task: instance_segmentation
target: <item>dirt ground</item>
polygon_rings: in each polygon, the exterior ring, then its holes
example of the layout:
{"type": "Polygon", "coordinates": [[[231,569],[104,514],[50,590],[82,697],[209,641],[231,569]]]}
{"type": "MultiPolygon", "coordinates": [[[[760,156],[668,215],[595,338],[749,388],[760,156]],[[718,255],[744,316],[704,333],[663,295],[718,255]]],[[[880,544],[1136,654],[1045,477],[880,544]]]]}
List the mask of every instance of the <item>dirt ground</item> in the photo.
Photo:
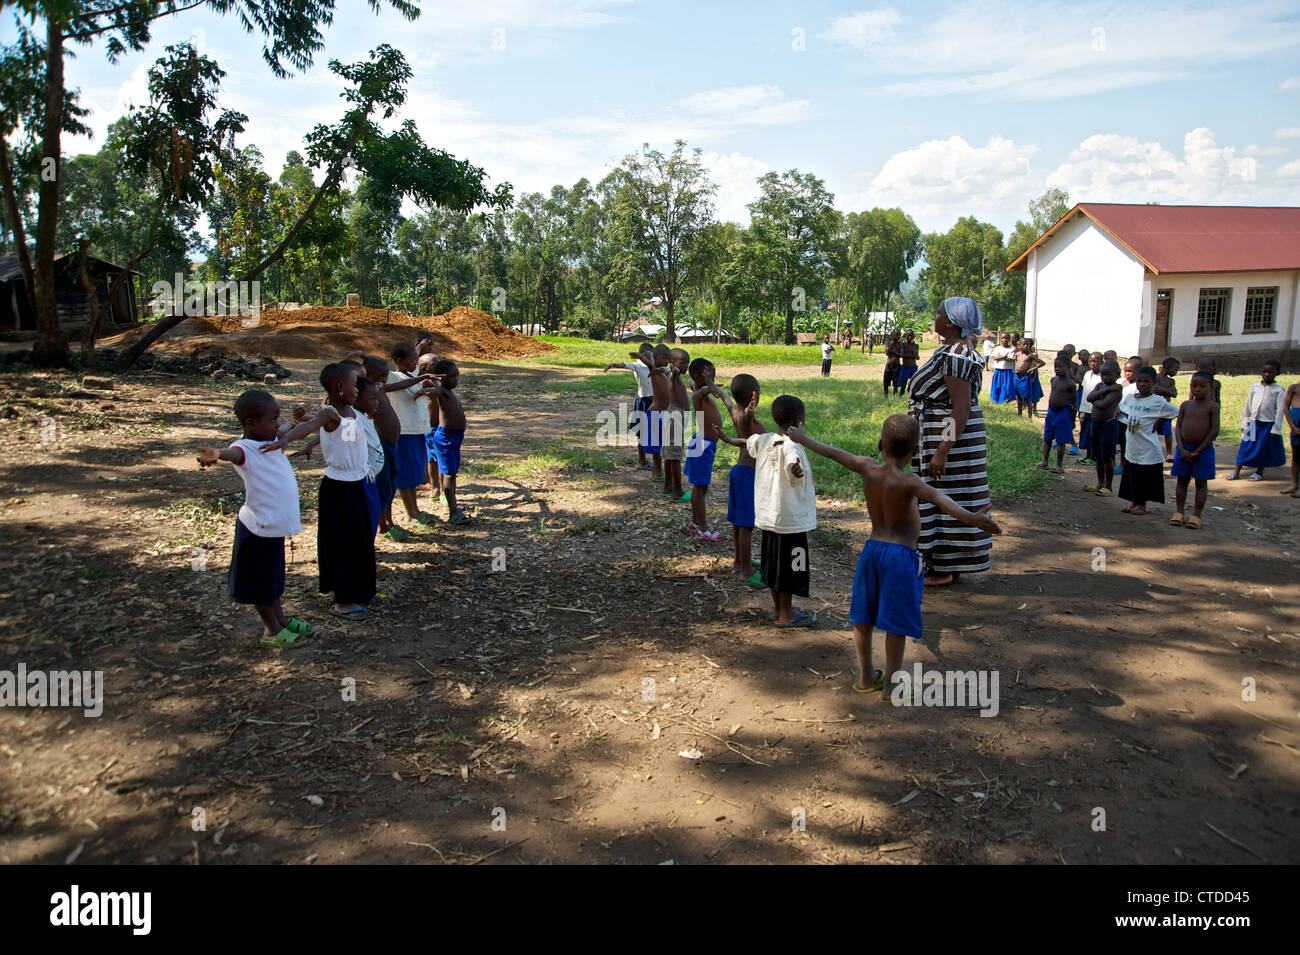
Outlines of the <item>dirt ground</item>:
{"type": "MultiPolygon", "coordinates": [[[[681,532],[686,506],[664,503],[630,454],[614,474],[495,471],[537,440],[591,440],[596,413],[619,399],[544,390],[579,373],[465,361],[462,390],[469,419],[461,497],[475,506],[472,526],[424,529],[407,544],[378,543],[383,612],[373,623],[339,625],[316,590],[314,493],[322,462],[300,468],[305,528],[292,547],[286,608],[322,630],[304,649],[282,653],[257,646],[255,614],[226,601],[225,580],[239,480],[229,468],[197,469],[192,446],[236,438],[229,406],[240,385],[154,375],[124,376],[102,400],[18,396],[22,388],[76,388],[73,377],[0,375],[4,401],[19,417],[0,420],[0,514],[6,546],[0,558],[0,668],[103,670],[106,701],[99,719],[62,709],[0,709],[0,860],[12,863],[882,863],[1283,863],[1300,861],[1298,500],[1280,496],[1282,471],[1263,483],[1214,481],[1203,531],[1168,526],[1169,505],[1142,519],[1079,489],[1090,470],[1071,465],[1046,494],[996,514],[1008,533],[995,544],[992,571],[925,597],[926,640],[908,645],[908,667],[997,670],[1001,709],[989,719],[970,708],[895,708],[855,693],[848,601],[854,566],[869,527],[864,508],[821,506],[811,557],[816,628],[781,632],[768,624],[769,596],[743,588],[729,571],[730,543],[698,544],[681,532]],[[1243,678],[1254,680],[1255,700],[1243,701],[1243,678]]],[[[312,364],[288,362],[299,374],[277,390],[283,404],[317,400],[312,364]]],[[[726,473],[715,472],[710,515],[724,527],[726,473]]],[[[1220,477],[1236,448],[1219,445],[1220,477]]]]}

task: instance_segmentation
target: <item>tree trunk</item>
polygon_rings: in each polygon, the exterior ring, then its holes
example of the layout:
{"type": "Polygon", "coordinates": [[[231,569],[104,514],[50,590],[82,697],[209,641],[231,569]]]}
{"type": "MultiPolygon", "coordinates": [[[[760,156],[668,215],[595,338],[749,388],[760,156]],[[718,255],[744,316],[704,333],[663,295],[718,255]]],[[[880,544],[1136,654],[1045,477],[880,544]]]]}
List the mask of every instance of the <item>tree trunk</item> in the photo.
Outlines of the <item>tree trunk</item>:
{"type": "Polygon", "coordinates": [[[666,315],[665,337],[667,341],[672,342],[675,337],[675,331],[674,312],[675,302],[672,297],[665,296],[664,300],[666,315]]]}
{"type": "Polygon", "coordinates": [[[6,139],[0,135],[0,185],[3,189],[4,199],[12,229],[18,262],[23,274],[26,294],[29,305],[34,303],[33,269],[26,240],[25,227],[17,201],[16,190],[6,139]]]}
{"type": "Polygon", "coordinates": [[[117,371],[125,371],[131,368],[138,359],[155,341],[182,321],[187,317],[183,311],[179,314],[173,315],[161,318],[150,326],[147,332],[134,344],[126,349],[117,360],[115,367],[117,371]]]}
{"type": "Polygon", "coordinates": [[[59,185],[58,178],[61,148],[61,130],[64,93],[63,32],[59,20],[50,18],[47,25],[47,98],[44,122],[42,158],[38,195],[38,217],[36,235],[36,257],[33,273],[33,301],[37,327],[37,338],[32,351],[32,363],[38,366],[60,366],[68,364],[68,352],[59,321],[54,263],[59,199],[59,185]],[[52,161],[54,175],[46,175],[52,161]]]}

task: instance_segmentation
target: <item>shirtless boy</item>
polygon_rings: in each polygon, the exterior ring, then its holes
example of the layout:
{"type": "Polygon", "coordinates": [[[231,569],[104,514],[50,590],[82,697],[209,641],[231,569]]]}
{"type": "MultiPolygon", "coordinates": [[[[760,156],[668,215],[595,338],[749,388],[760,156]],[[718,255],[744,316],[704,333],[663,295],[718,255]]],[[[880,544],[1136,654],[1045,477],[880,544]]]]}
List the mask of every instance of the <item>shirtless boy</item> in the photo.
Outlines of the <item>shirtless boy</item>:
{"type": "Polygon", "coordinates": [[[745,443],[750,435],[766,433],[765,427],[755,416],[760,394],[760,385],[752,375],[741,374],[734,377],[730,384],[730,395],[720,389],[716,392],[726,405],[740,443],[738,461],[729,471],[727,519],[733,526],[734,570],[745,579],[745,585],[759,590],[764,587],[760,574],[752,565],[752,539],[755,515],[754,495],[755,463],[745,443]]]}
{"type": "Polygon", "coordinates": [[[1084,486],[1085,491],[1102,496],[1112,496],[1114,461],[1119,430],[1115,415],[1123,393],[1122,387],[1118,384],[1119,366],[1113,359],[1102,363],[1099,370],[1102,382],[1086,397],[1092,408],[1092,428],[1090,456],[1095,462],[1098,484],[1084,486]]]}
{"type": "Polygon", "coordinates": [[[1215,476],[1215,456],[1213,443],[1218,435],[1220,423],[1219,406],[1210,399],[1212,376],[1207,372],[1198,371],[1193,375],[1189,387],[1189,399],[1181,404],[1173,430],[1175,453],[1170,475],[1176,479],[1176,511],[1169,521],[1171,525],[1184,524],[1184,514],[1189,481],[1194,479],[1196,483],[1193,515],[1185,520],[1185,527],[1198,530],[1202,524],[1201,516],[1208,492],[1208,481],[1215,476]]]}
{"type": "Polygon", "coordinates": [[[1044,443],[1043,458],[1037,467],[1047,470],[1049,455],[1054,439],[1057,446],[1057,464],[1051,470],[1058,474],[1064,474],[1063,462],[1066,448],[1073,444],[1073,422],[1077,399],[1076,384],[1070,370],[1070,363],[1063,353],[1054,360],[1054,376],[1050,382],[1049,406],[1045,421],[1043,437],[1044,443]]]}

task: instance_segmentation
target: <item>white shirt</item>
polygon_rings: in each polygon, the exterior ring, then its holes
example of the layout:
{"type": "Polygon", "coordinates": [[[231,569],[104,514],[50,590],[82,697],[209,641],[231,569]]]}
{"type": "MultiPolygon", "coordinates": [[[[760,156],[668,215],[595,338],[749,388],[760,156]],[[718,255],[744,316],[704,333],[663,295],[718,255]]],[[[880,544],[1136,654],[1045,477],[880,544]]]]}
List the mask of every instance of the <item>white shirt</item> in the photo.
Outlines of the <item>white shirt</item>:
{"type": "Polygon", "coordinates": [[[258,536],[272,538],[296,535],[302,531],[299,506],[297,481],[292,466],[284,452],[280,450],[263,453],[259,447],[268,442],[245,438],[234,441],[230,446],[241,449],[245,463],[233,465],[245,487],[245,502],[238,512],[238,519],[246,529],[258,536]]]}
{"type": "Polygon", "coordinates": [[[1087,397],[1097,387],[1103,382],[1099,373],[1087,370],[1082,379],[1082,398],[1079,402],[1079,407],[1078,409],[1080,413],[1091,413],[1091,404],[1087,401],[1087,397]]]}
{"type": "Polygon", "coordinates": [[[362,414],[357,416],[364,431],[367,448],[367,477],[373,480],[384,468],[385,458],[383,447],[373,422],[368,416],[362,414]]]}
{"type": "Polygon", "coordinates": [[[1137,393],[1137,386],[1135,382],[1130,382],[1122,386],[1122,394],[1121,401],[1125,398],[1136,395],[1137,393]]]}
{"type": "Polygon", "coordinates": [[[989,339],[986,339],[981,346],[982,352],[986,364],[990,358],[994,348],[993,340],[989,339]]]}
{"type": "Polygon", "coordinates": [[[342,417],[338,427],[332,433],[321,426],[319,433],[322,453],[326,464],[324,476],[342,482],[362,481],[367,475],[368,451],[364,416],[354,412],[355,417],[342,417]]]}
{"type": "Polygon", "coordinates": [[[804,448],[775,431],[749,436],[746,442],[747,450],[755,461],[754,496],[755,526],[763,530],[781,534],[791,534],[810,531],[816,528],[815,492],[810,464],[804,448]],[[796,477],[791,469],[797,461],[800,465],[804,476],[796,477]]]}
{"type": "Polygon", "coordinates": [[[1177,418],[1178,411],[1175,405],[1162,396],[1153,394],[1144,397],[1137,395],[1136,391],[1123,397],[1118,408],[1118,417],[1127,424],[1128,429],[1124,457],[1125,461],[1140,465],[1163,464],[1165,457],[1160,435],[1154,432],[1153,428],[1156,421],[1161,419],[1172,420],[1177,418]]]}
{"type": "Polygon", "coordinates": [[[834,348],[832,344],[824,342],[821,347],[822,351],[823,359],[829,359],[833,358],[834,348]]]}
{"type": "Polygon", "coordinates": [[[1009,346],[999,345],[992,350],[991,357],[994,363],[994,370],[1014,370],[1015,361],[1013,357],[1008,357],[1014,355],[1013,349],[1009,346]]]}
{"type": "Polygon", "coordinates": [[[653,397],[653,389],[650,377],[650,370],[642,361],[623,363],[622,367],[634,372],[637,380],[637,394],[638,398],[653,397]]]}
{"type": "MultiPolygon", "coordinates": [[[[388,393],[391,403],[398,416],[402,435],[423,435],[430,430],[429,410],[426,397],[415,397],[416,393],[421,390],[422,385],[415,385],[388,393]]],[[[417,376],[392,369],[386,383],[391,384],[403,382],[417,376]]]]}
{"type": "Polygon", "coordinates": [[[1261,381],[1251,385],[1243,412],[1241,427],[1243,431],[1247,429],[1249,422],[1254,421],[1272,424],[1271,433],[1281,435],[1283,415],[1279,413],[1285,394],[1284,388],[1275,383],[1266,387],[1261,381]]]}

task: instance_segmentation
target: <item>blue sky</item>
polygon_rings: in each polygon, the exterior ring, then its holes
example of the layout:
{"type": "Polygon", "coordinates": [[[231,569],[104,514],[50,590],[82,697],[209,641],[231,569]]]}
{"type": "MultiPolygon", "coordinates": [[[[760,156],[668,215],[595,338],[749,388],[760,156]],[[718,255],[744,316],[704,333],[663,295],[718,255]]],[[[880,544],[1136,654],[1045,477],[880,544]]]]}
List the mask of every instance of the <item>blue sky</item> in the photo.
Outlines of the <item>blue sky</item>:
{"type": "MultiPolygon", "coordinates": [[[[340,10],[312,71],[276,80],[260,61],[261,39],[242,33],[235,20],[193,10],[157,24],[150,49],[109,65],[99,49],[83,49],[68,67],[69,84],[80,87],[98,136],[128,105],[145,99],[145,71],[166,44],[191,39],[227,71],[223,101],[252,117],[245,139],[261,147],[273,175],[312,124],[336,120],[343,108],[327,59],[356,60],[381,41],[403,49],[415,73],[407,109],[427,141],[485,168],[493,181],[511,181],[517,193],[602,177],[619,157],[646,141],[665,149],[678,137],[701,149],[718,187],[718,214],[745,222],[760,173],[794,167],[823,177],[842,211],[900,205],[926,230],[947,230],[959,216],[973,214],[1009,231],[1030,198],[1059,185],[1076,201],[1300,205],[1300,8],[1293,3],[934,3],[889,5],[771,2],[701,4],[594,0],[480,0],[424,4],[415,24],[388,11],[376,17],[361,0],[339,0],[340,10]]],[[[0,39],[12,39],[12,22],[6,13],[0,39]]],[[[95,143],[72,141],[64,149],[84,152],[95,143]]]]}

